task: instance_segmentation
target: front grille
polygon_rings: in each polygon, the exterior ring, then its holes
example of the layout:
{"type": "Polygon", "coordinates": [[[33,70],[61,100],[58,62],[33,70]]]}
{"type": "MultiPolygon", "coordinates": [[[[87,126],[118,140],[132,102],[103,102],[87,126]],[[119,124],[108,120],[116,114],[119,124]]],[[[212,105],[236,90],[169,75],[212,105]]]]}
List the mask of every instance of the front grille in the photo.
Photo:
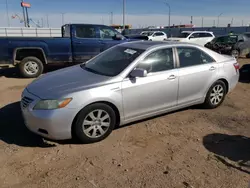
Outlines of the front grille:
{"type": "Polygon", "coordinates": [[[21,104],[22,108],[26,108],[30,105],[29,104],[33,102],[33,99],[32,99],[28,97],[23,97],[21,101],[21,104]]]}

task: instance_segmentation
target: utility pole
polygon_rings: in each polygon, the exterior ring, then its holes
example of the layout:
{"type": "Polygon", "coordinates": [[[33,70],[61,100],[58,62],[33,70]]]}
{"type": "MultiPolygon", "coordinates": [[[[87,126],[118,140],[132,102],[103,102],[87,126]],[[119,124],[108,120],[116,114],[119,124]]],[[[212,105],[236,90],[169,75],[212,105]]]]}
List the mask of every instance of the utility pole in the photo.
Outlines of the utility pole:
{"type": "Polygon", "coordinates": [[[110,25],[114,24],[113,23],[113,12],[111,12],[111,13],[110,17],[111,15],[110,20],[110,25]]]}
{"type": "Polygon", "coordinates": [[[193,16],[191,16],[191,20],[190,23],[192,26],[193,22],[193,16]]]}
{"type": "MultiPolygon", "coordinates": [[[[23,10],[23,14],[24,26],[27,27],[27,22],[26,24],[27,19],[26,21],[25,9],[26,8],[22,7],[23,10]]],[[[21,4],[23,1],[24,0],[21,0],[21,4]]]]}
{"type": "Polygon", "coordinates": [[[6,0],[6,7],[7,21],[8,27],[10,27],[9,13],[8,8],[8,0],[6,0]]]}
{"type": "Polygon", "coordinates": [[[215,20],[213,20],[213,27],[215,27],[215,20]]]}
{"type": "Polygon", "coordinates": [[[123,30],[125,30],[125,0],[123,0],[123,30]]]}
{"type": "Polygon", "coordinates": [[[233,25],[234,17],[233,19],[232,17],[231,24],[231,28],[233,25]]]}
{"type": "Polygon", "coordinates": [[[44,20],[45,19],[41,18],[41,27],[44,27],[44,20]]]}
{"type": "Polygon", "coordinates": [[[46,14],[47,24],[48,29],[49,27],[49,19],[48,14],[46,14]]]}
{"type": "Polygon", "coordinates": [[[167,2],[165,2],[169,9],[169,16],[168,14],[169,18],[168,23],[169,21],[168,25],[169,29],[170,27],[171,22],[170,24],[171,21],[171,8],[169,3],[167,2]]]}
{"type": "Polygon", "coordinates": [[[62,13],[62,25],[64,25],[64,14],[66,13],[62,13]]]}
{"type": "Polygon", "coordinates": [[[202,27],[203,29],[203,24],[204,18],[202,16],[202,27]]]}
{"type": "Polygon", "coordinates": [[[217,18],[217,27],[219,27],[219,23],[220,19],[219,21],[221,15],[224,13],[220,13],[217,18]]]}

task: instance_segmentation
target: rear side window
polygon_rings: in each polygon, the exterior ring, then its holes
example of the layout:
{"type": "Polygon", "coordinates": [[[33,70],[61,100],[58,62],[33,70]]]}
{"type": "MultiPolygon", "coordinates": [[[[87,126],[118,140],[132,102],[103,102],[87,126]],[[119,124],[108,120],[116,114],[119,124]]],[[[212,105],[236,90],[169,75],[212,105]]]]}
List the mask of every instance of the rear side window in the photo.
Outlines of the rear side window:
{"type": "Polygon", "coordinates": [[[214,37],[209,33],[200,33],[200,37],[203,37],[201,38],[206,37],[214,37]]]}
{"type": "Polygon", "coordinates": [[[76,28],[76,37],[81,38],[96,38],[96,30],[94,26],[88,25],[90,26],[86,25],[77,25],[76,28]]]}
{"type": "Polygon", "coordinates": [[[177,50],[179,57],[179,61],[181,69],[182,67],[186,67],[198,65],[202,65],[203,64],[215,62],[215,60],[207,54],[205,53],[201,50],[196,48],[190,47],[178,47],[177,50]]]}
{"type": "Polygon", "coordinates": [[[137,65],[137,68],[142,68],[146,70],[147,70],[148,73],[153,72],[159,72],[173,69],[174,67],[173,53],[172,48],[168,48],[164,49],[161,49],[151,53],[143,60],[137,65]]]}

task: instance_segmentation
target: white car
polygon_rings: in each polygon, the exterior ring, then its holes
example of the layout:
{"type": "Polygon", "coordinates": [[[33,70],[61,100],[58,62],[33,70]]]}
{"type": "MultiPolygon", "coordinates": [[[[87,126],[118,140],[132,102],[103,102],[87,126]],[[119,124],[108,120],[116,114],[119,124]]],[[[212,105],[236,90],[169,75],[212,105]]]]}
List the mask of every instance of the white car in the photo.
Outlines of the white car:
{"type": "Polygon", "coordinates": [[[165,32],[159,31],[143,31],[142,33],[141,31],[141,35],[147,36],[148,38],[148,40],[153,41],[162,41],[167,39],[167,34],[165,32]]]}
{"type": "Polygon", "coordinates": [[[215,37],[213,33],[214,32],[204,31],[183,31],[178,37],[174,37],[168,38],[167,42],[168,41],[174,41],[185,42],[198,44],[203,46],[207,43],[213,40],[215,37]]]}

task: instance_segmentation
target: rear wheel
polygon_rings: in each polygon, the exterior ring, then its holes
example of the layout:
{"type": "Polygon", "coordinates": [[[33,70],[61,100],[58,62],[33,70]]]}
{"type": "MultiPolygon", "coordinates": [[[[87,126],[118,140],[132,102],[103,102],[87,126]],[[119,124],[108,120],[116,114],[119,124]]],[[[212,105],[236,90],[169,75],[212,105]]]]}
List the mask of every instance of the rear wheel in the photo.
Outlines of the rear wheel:
{"type": "Polygon", "coordinates": [[[19,65],[19,69],[21,76],[22,76],[26,78],[33,78],[37,77],[43,73],[44,67],[42,61],[35,57],[26,57],[21,61],[19,65]]]}
{"type": "Polygon", "coordinates": [[[219,80],[218,80],[211,86],[206,96],[205,102],[204,103],[204,107],[212,109],[213,108],[215,108],[221,105],[222,101],[223,102],[227,91],[226,90],[226,86],[224,82],[219,80]]]}
{"type": "Polygon", "coordinates": [[[104,139],[111,133],[115,126],[116,122],[116,116],[114,110],[109,106],[105,104],[101,103],[98,103],[87,106],[78,114],[77,120],[73,128],[74,133],[79,140],[83,143],[91,143],[100,141],[104,139]]]}

